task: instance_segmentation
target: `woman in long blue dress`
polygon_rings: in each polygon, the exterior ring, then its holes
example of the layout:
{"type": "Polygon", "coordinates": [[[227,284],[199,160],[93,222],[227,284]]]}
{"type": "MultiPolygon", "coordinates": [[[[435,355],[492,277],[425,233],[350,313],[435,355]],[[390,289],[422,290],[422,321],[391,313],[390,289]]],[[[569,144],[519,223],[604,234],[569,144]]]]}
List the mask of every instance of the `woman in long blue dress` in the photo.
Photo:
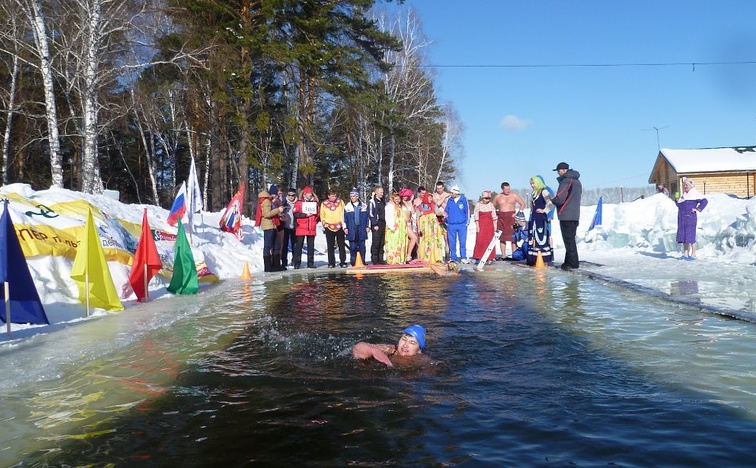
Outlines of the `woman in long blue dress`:
{"type": "Polygon", "coordinates": [[[697,213],[703,210],[707,205],[708,201],[702,194],[695,189],[695,185],[692,179],[683,178],[683,193],[677,201],[678,211],[678,219],[677,242],[683,244],[683,251],[682,260],[695,260],[696,256],[696,241],[697,213]]]}
{"type": "Polygon", "coordinates": [[[528,251],[528,256],[527,263],[535,266],[539,251],[545,264],[551,264],[553,261],[553,250],[551,244],[551,230],[550,219],[548,214],[553,208],[551,201],[551,196],[544,181],[541,176],[535,176],[530,179],[530,183],[532,190],[531,197],[530,218],[528,225],[528,230],[530,247],[528,251]]]}

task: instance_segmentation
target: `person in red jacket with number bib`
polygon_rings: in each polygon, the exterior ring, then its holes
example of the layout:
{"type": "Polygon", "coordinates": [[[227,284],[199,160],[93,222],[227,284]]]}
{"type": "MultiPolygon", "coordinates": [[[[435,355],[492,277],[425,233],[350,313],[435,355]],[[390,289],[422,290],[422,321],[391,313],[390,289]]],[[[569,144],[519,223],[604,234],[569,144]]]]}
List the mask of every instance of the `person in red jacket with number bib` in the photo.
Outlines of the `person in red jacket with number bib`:
{"type": "Polygon", "coordinates": [[[314,244],[315,237],[319,220],[319,205],[318,200],[311,187],[307,186],[302,191],[301,195],[294,205],[292,212],[295,222],[295,228],[296,242],[293,254],[293,261],[294,269],[301,269],[301,259],[304,242],[307,240],[307,268],[316,268],[314,262],[314,255],[315,251],[314,244]]]}

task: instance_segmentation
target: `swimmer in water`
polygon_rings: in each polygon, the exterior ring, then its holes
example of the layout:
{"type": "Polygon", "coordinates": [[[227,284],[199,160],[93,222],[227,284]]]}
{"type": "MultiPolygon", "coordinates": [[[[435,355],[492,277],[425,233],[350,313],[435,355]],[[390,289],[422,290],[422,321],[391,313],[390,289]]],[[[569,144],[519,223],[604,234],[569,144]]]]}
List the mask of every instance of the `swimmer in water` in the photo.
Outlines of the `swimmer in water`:
{"type": "Polygon", "coordinates": [[[422,354],[425,347],[425,329],[419,325],[412,325],[405,329],[397,344],[373,344],[362,342],[355,344],[352,350],[352,354],[355,359],[363,360],[372,358],[392,368],[395,363],[408,363],[420,360],[428,360],[422,354]]]}
{"type": "Polygon", "coordinates": [[[459,267],[457,263],[453,261],[451,261],[444,265],[430,264],[429,266],[433,272],[440,276],[444,276],[453,275],[459,274],[459,267]]]}

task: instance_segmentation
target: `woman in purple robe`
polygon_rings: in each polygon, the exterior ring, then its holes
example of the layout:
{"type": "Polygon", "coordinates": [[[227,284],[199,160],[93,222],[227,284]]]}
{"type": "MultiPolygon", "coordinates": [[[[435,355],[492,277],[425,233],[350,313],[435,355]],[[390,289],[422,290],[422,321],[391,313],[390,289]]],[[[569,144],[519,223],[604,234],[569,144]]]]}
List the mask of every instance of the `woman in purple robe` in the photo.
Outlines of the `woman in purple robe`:
{"type": "Polygon", "coordinates": [[[683,194],[677,199],[678,209],[678,219],[677,242],[683,244],[683,254],[680,260],[695,260],[696,256],[696,239],[697,213],[703,210],[707,205],[708,201],[702,194],[695,189],[695,182],[691,179],[683,178],[683,194]]]}

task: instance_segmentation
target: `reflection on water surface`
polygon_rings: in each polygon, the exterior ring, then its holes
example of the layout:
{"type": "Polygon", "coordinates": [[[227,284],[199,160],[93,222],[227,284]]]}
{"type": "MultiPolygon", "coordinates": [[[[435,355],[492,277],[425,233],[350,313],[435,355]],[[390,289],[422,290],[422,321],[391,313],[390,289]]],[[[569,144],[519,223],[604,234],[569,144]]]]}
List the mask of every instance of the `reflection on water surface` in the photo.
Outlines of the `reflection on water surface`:
{"type": "Polygon", "coordinates": [[[728,320],[600,285],[579,276],[511,267],[503,272],[469,273],[442,278],[425,275],[377,276],[293,275],[265,284],[226,282],[199,296],[201,302],[164,300],[133,313],[156,326],[121,346],[78,365],[62,365],[59,377],[6,389],[3,420],[13,422],[17,432],[3,436],[4,455],[25,466],[62,466],[68,464],[99,466],[179,466],[400,465],[536,466],[555,464],[641,466],[744,466],[749,462],[756,407],[751,324],[728,320]],[[404,326],[419,322],[429,331],[426,350],[434,362],[429,368],[404,370],[351,360],[350,349],[355,341],[395,342],[404,326]],[[162,317],[167,304],[179,304],[174,322],[162,323],[162,317]]]}

